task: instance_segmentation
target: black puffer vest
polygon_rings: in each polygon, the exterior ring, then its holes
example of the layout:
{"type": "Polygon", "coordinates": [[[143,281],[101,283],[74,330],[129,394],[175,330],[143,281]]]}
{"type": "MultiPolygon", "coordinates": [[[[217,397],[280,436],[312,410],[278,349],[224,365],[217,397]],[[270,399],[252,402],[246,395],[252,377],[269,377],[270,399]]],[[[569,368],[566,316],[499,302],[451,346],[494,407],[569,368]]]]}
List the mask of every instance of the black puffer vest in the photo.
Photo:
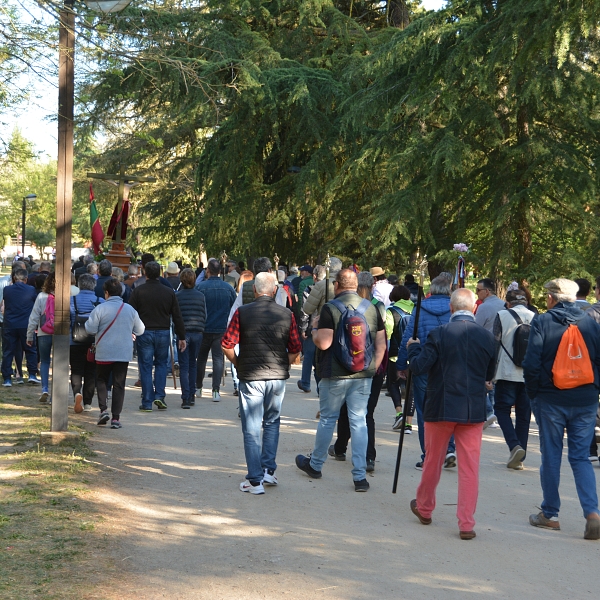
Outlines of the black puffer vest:
{"type": "Polygon", "coordinates": [[[242,305],[251,304],[255,300],[253,285],[254,287],[254,278],[253,280],[244,282],[242,286],[242,305]]]}
{"type": "Polygon", "coordinates": [[[237,369],[239,380],[258,381],[287,379],[289,375],[289,365],[287,349],[292,319],[292,314],[290,310],[276,304],[274,297],[260,296],[252,303],[238,307],[240,331],[239,352],[237,369]]]}

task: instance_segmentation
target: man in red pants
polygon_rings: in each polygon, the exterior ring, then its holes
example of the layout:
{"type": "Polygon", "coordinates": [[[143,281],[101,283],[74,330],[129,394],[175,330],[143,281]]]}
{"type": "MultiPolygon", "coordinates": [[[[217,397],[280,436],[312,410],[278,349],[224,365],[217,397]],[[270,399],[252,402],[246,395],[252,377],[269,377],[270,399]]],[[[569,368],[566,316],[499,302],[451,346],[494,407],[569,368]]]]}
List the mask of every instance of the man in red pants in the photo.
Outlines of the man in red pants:
{"type": "Polygon", "coordinates": [[[475,538],[474,519],[478,495],[479,465],[483,425],[486,420],[486,387],[493,377],[495,368],[495,342],[493,334],[474,322],[473,312],[475,305],[475,296],[469,289],[458,289],[451,295],[450,306],[452,315],[449,323],[432,330],[422,347],[419,340],[410,340],[407,345],[411,371],[416,375],[429,373],[424,413],[426,453],[421,481],[417,489],[417,498],[411,501],[411,510],[425,526],[432,522],[431,516],[435,507],[435,493],[441,474],[450,437],[455,436],[458,465],[458,494],[457,515],[461,539],[469,540],[475,538]]]}

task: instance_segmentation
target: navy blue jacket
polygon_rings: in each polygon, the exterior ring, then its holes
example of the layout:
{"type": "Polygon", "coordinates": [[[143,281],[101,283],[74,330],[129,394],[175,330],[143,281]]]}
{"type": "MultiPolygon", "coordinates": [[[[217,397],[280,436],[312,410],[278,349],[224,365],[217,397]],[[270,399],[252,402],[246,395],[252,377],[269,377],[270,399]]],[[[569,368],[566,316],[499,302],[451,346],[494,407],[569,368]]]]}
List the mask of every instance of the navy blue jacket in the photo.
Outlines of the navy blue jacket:
{"type": "Polygon", "coordinates": [[[224,282],[217,276],[211,276],[195,286],[195,289],[203,293],[206,301],[206,320],[204,333],[224,334],[226,330],[229,313],[237,297],[235,290],[230,284],[224,282]]]}
{"type": "Polygon", "coordinates": [[[530,398],[561,406],[587,406],[598,403],[600,355],[600,325],[573,303],[558,303],[554,308],[532,320],[527,351],[522,365],[526,391],[530,398]],[[553,385],[552,369],[560,341],[569,324],[577,324],[586,344],[594,370],[594,383],[567,390],[560,390],[553,385]]]}
{"type": "Polygon", "coordinates": [[[71,338],[70,345],[81,345],[73,341],[72,334],[76,316],[84,317],[88,317],[94,308],[98,305],[105,302],[104,295],[98,297],[95,292],[90,290],[81,290],[79,294],[70,298],[70,326],[71,338]],[[75,308],[75,302],[76,303],[77,311],[75,308]]]}
{"type": "Polygon", "coordinates": [[[424,421],[429,422],[445,421],[466,424],[480,423],[486,421],[486,381],[491,381],[495,371],[495,339],[492,333],[475,323],[473,315],[456,314],[450,322],[431,331],[425,344],[411,344],[408,349],[411,370],[415,375],[428,374],[427,392],[424,407],[424,421]]]}
{"type": "MultiPolygon", "coordinates": [[[[417,336],[419,340],[426,340],[430,332],[434,329],[449,322],[450,318],[450,297],[445,295],[434,295],[422,300],[417,336]]],[[[406,347],[409,338],[413,338],[414,322],[416,311],[416,307],[410,317],[402,338],[398,352],[397,365],[397,370],[406,370],[408,357],[406,347]]]]}
{"type": "Polygon", "coordinates": [[[5,304],[3,327],[6,329],[27,329],[30,315],[32,311],[37,295],[36,289],[21,281],[5,287],[3,292],[4,306],[5,304]]]}

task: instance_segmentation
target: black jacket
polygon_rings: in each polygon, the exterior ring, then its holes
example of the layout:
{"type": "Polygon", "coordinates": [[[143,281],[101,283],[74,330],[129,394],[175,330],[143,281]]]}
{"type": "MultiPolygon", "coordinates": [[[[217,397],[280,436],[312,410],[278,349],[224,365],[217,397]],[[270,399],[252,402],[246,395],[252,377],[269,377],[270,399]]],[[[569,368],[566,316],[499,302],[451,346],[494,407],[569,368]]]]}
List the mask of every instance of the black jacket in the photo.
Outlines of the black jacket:
{"type": "Polygon", "coordinates": [[[416,375],[428,373],[427,394],[424,407],[424,421],[429,422],[445,421],[466,424],[482,423],[486,420],[486,392],[485,382],[492,380],[495,369],[495,340],[493,334],[477,324],[472,316],[458,314],[448,323],[432,330],[429,334],[425,344],[410,344],[408,351],[411,371],[416,375]]]}
{"type": "Polygon", "coordinates": [[[181,340],[185,340],[185,328],[178,302],[174,292],[170,285],[164,286],[157,280],[147,280],[145,284],[135,288],[131,295],[129,303],[138,313],[147,330],[170,330],[170,322],[172,317],[176,335],[181,340]]]}
{"type": "Polygon", "coordinates": [[[186,333],[204,333],[206,318],[206,304],[204,294],[193,288],[190,289],[180,289],[176,294],[177,299],[181,312],[185,327],[186,333]]]}

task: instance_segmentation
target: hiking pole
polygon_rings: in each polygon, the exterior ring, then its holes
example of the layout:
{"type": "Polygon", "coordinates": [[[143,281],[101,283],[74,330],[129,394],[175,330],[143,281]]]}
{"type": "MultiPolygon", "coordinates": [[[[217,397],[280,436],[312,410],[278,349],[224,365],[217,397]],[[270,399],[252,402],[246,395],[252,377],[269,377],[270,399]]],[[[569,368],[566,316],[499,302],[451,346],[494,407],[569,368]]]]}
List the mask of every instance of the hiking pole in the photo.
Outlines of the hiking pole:
{"type": "Polygon", "coordinates": [[[171,357],[172,375],[173,379],[174,389],[177,390],[177,384],[175,372],[174,352],[174,348],[172,338],[170,338],[171,357]]]}
{"type": "MultiPolygon", "coordinates": [[[[412,382],[412,372],[409,368],[406,380],[405,393],[406,394],[402,417],[399,441],[393,484],[392,493],[396,494],[404,439],[405,435],[406,420],[408,411],[410,407],[410,394],[412,382]]],[[[425,256],[419,267],[420,269],[420,279],[418,291],[417,302],[415,313],[413,333],[412,339],[415,340],[417,339],[418,326],[420,315],[423,292],[424,271],[427,263],[425,256]]]]}
{"type": "Polygon", "coordinates": [[[329,300],[329,294],[330,272],[330,255],[328,251],[327,253],[325,262],[326,272],[326,277],[325,298],[325,302],[326,304],[329,300]]]}

